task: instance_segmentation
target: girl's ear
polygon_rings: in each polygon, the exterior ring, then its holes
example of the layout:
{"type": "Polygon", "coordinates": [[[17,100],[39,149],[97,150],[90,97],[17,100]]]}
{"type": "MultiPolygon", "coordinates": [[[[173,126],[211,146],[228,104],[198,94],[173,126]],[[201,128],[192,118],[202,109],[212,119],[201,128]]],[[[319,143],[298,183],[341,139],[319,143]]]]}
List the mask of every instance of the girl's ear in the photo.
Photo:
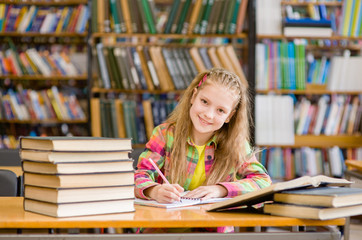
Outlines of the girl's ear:
{"type": "Polygon", "coordinates": [[[197,94],[197,88],[194,88],[193,91],[193,93],[191,97],[190,103],[193,104],[197,94]]]}
{"type": "Polygon", "coordinates": [[[229,123],[230,120],[235,113],[237,111],[233,110],[229,115],[225,121],[225,123],[229,123]]]}

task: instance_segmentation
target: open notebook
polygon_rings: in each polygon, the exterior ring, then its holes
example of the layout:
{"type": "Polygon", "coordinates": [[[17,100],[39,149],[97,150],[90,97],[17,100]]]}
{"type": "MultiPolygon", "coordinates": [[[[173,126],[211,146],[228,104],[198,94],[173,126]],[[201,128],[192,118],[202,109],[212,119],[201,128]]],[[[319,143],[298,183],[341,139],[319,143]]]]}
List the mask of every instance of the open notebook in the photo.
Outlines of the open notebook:
{"type": "Polygon", "coordinates": [[[147,206],[150,206],[164,208],[170,209],[168,208],[177,208],[195,205],[211,203],[219,202],[224,201],[230,199],[228,198],[213,198],[205,200],[203,200],[199,198],[191,198],[181,197],[181,201],[180,202],[168,203],[169,204],[162,203],[152,200],[147,200],[136,198],[135,200],[135,204],[147,206]]]}

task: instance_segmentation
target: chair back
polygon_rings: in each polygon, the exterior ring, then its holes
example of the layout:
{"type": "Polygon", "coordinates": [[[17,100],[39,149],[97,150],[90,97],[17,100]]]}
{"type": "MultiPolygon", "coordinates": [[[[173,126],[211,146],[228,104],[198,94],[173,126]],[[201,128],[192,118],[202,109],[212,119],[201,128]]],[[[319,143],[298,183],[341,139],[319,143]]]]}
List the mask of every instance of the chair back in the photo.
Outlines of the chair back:
{"type": "Polygon", "coordinates": [[[13,171],[4,169],[0,169],[0,196],[17,196],[18,194],[18,179],[16,175],[13,171]]]}

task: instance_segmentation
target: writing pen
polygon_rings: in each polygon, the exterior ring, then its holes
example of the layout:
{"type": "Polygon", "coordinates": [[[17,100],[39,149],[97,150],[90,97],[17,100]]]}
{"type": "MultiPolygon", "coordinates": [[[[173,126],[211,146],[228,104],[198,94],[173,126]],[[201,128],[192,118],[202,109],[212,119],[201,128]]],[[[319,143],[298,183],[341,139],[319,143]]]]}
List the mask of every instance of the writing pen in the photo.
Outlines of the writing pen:
{"type": "MultiPolygon", "coordinates": [[[[166,184],[170,184],[169,182],[158,167],[151,158],[148,158],[149,161],[161,177],[166,184]]],[[[181,203],[181,198],[180,201],[181,203]]]]}

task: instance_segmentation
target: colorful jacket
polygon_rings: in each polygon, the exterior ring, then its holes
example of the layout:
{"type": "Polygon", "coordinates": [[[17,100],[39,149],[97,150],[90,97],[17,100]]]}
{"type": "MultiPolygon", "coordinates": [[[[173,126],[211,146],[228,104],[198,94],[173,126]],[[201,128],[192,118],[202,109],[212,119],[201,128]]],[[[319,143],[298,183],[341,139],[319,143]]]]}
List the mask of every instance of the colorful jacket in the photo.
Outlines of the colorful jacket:
{"type": "MultiPolygon", "coordinates": [[[[169,167],[171,150],[173,145],[174,137],[174,126],[170,126],[166,123],[163,123],[155,128],[149,141],[146,145],[145,151],[140,155],[135,174],[135,191],[136,197],[147,199],[143,192],[146,188],[163,183],[163,181],[151,164],[146,158],[152,158],[164,174],[166,178],[169,178],[169,167]]],[[[232,181],[233,174],[231,172],[226,181],[217,183],[225,187],[228,191],[227,197],[232,197],[254,191],[258,189],[266,187],[271,184],[271,180],[266,170],[263,165],[259,163],[255,156],[253,156],[243,163],[236,173],[237,181],[232,181]]],[[[186,158],[188,163],[187,168],[188,175],[185,183],[183,186],[184,190],[187,191],[191,181],[199,156],[197,151],[190,139],[188,141],[187,157],[186,158]]],[[[214,137],[206,144],[205,153],[205,170],[206,178],[209,174],[214,160],[214,155],[217,144],[214,137]]]]}

